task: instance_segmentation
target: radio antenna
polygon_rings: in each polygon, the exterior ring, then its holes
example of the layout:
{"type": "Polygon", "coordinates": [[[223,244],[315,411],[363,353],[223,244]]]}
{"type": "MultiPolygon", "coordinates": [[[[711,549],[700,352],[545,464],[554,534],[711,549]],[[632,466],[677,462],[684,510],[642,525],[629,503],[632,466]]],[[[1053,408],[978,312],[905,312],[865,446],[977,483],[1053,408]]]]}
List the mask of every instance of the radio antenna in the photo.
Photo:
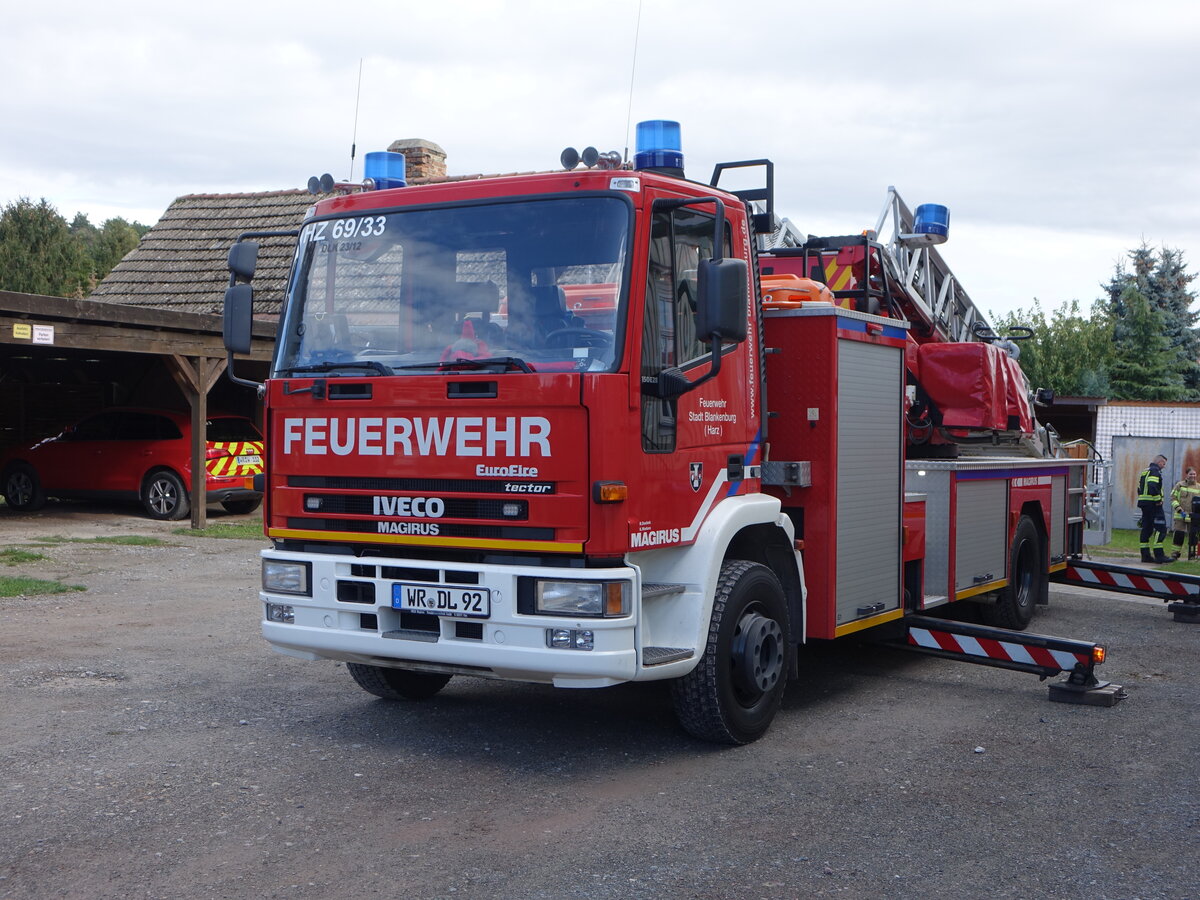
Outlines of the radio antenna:
{"type": "Polygon", "coordinates": [[[352,135],[352,142],[350,158],[350,173],[348,181],[353,182],[354,178],[354,165],[356,153],[356,135],[361,93],[361,85],[363,62],[361,57],[360,62],[357,87],[354,120],[352,135]]]}
{"type": "Polygon", "coordinates": [[[642,14],[642,0],[638,0],[638,10],[635,31],[635,36],[631,69],[629,96],[627,110],[627,118],[624,159],[629,161],[629,139],[632,115],[632,105],[636,72],[637,56],[640,33],[640,22],[642,14]]]}

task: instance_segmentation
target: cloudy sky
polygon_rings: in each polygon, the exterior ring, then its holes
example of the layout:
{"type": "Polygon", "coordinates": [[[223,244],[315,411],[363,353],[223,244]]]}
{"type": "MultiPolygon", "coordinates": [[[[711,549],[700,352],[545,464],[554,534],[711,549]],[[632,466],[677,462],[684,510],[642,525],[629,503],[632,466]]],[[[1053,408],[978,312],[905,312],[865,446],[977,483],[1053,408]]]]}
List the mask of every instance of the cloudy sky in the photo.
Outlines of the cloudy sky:
{"type": "Polygon", "coordinates": [[[768,157],[776,162],[777,211],[811,234],[851,234],[873,225],[893,184],[910,205],[938,201],[951,209],[951,239],[942,253],[978,306],[994,313],[1031,305],[1035,296],[1051,309],[1072,298],[1090,304],[1124,252],[1144,241],[1183,250],[1193,272],[1200,269],[1200,6],[1196,1],[956,0],[755,3],[703,0],[373,2],[99,3],[47,1],[8,5],[0,35],[0,204],[44,197],[68,218],[83,210],[95,224],[115,214],[150,224],[181,194],[302,187],[312,173],[361,178],[361,156],[398,138],[428,138],[445,148],[451,174],[554,169],[563,146],[624,150],[633,121],[664,117],[680,121],[689,176],[704,181],[717,161],[768,157]],[[356,133],[358,158],[351,173],[350,148],[356,133]]]}

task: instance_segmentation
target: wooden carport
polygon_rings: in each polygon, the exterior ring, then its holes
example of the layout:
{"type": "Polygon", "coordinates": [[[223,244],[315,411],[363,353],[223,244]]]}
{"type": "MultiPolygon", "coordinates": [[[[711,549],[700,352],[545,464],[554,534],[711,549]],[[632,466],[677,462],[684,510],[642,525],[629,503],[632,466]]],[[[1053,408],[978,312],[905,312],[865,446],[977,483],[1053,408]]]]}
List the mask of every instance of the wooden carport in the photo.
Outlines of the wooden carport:
{"type": "MultiPolygon", "coordinates": [[[[189,404],[192,424],[192,498],[205,496],[204,440],[209,393],[227,367],[222,338],[222,320],[220,316],[88,300],[62,298],[0,291],[0,375],[23,359],[36,360],[39,354],[67,353],[140,354],[160,357],[189,404]]],[[[274,345],[274,323],[255,321],[252,348],[241,376],[263,377],[274,345]]],[[[206,527],[206,503],[191,503],[191,527],[206,527]]]]}

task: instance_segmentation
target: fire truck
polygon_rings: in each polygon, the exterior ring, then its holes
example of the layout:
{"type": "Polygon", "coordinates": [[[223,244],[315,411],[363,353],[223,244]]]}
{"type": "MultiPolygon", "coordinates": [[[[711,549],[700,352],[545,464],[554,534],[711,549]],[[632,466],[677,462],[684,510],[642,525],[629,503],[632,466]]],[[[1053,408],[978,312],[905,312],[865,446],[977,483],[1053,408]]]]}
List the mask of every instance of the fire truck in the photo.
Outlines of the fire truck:
{"type": "MultiPolygon", "coordinates": [[[[948,235],[948,212],[933,203],[911,210],[893,189],[875,228],[837,238],[808,236],[774,212],[774,166],[766,159],[720,164],[708,184],[685,177],[677,122],[639,124],[637,155],[563,152],[563,171],[406,184],[401,155],[368,153],[363,186],[314,180],[315,201],[298,231],[270,376],[261,391],[267,436],[261,594],[263,635],[275,650],[294,657],[343,661],[360,687],[385,699],[425,699],[458,674],[592,689],[627,682],[669,680],[680,724],[700,739],[742,745],[766,733],[807,642],[869,637],[919,651],[1046,675],[1064,672],[1075,695],[1105,690],[1092,671],[1104,649],[1092,643],[1021,633],[1083,542],[1086,460],[1054,457],[1053,435],[1039,428],[1010,340],[994,335],[935,249],[948,235]],[[761,186],[732,192],[719,184],[734,168],[761,186]]],[[[224,331],[230,358],[249,351],[258,234],[247,234],[231,248],[224,331]]]]}

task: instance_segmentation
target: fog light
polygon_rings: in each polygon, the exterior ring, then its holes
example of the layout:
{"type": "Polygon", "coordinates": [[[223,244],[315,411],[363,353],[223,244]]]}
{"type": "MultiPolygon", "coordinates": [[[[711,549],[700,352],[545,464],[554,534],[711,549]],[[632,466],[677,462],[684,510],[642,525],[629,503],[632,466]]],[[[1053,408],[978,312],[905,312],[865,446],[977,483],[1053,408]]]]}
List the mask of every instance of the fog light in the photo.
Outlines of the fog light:
{"type": "Polygon", "coordinates": [[[590,630],[551,628],[546,630],[546,638],[547,646],[554,649],[567,649],[589,651],[594,650],[594,632],[590,630]]]}
{"type": "Polygon", "coordinates": [[[267,621],[289,624],[294,624],[294,608],[289,605],[266,603],[266,617],[267,621]]]}
{"type": "Polygon", "coordinates": [[[501,508],[502,516],[507,517],[518,517],[521,512],[521,506],[517,503],[504,503],[501,508]]]}
{"type": "Polygon", "coordinates": [[[322,503],[322,498],[315,496],[307,496],[305,499],[305,507],[307,511],[317,511],[321,509],[322,503]]]}

